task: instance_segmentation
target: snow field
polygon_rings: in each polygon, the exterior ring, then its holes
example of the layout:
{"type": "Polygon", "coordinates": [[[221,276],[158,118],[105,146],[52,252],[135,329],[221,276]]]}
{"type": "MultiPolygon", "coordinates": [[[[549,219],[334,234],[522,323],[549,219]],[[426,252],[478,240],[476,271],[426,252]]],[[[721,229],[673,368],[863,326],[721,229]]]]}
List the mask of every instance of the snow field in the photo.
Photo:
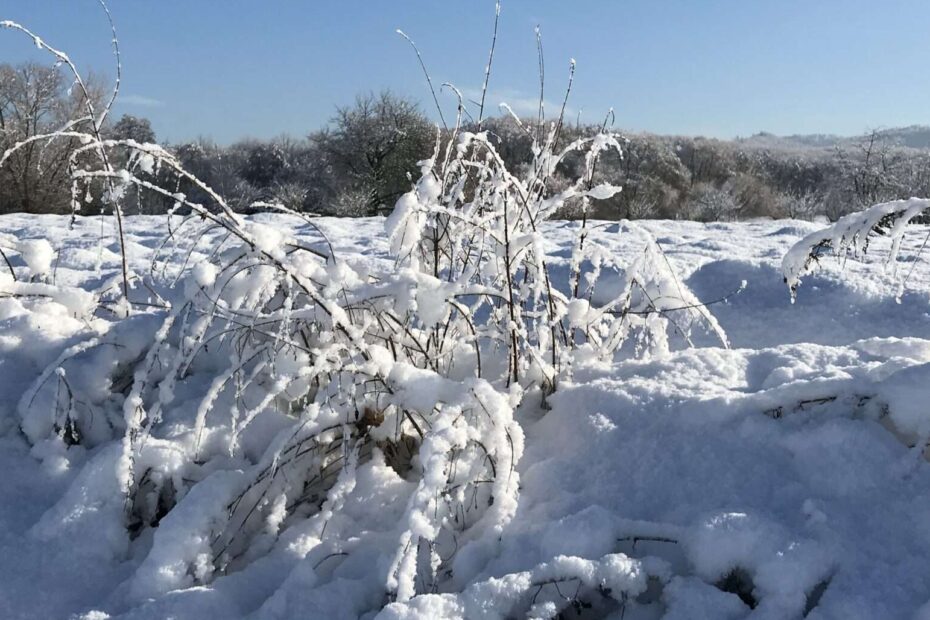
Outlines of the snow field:
{"type": "MultiPolygon", "coordinates": [[[[793,305],[780,275],[781,256],[815,226],[801,221],[703,225],[687,222],[645,222],[686,285],[705,302],[744,290],[709,308],[733,347],[723,349],[711,330],[694,334],[692,349],[671,333],[667,351],[634,357],[624,348],[612,359],[579,364],[542,409],[530,393],[512,414],[524,438],[513,481],[519,480],[518,502],[493,507],[513,515],[464,544],[437,592],[423,592],[420,571],[403,571],[398,590],[409,593],[380,611],[391,564],[419,566],[424,548],[394,555],[399,530],[426,537],[438,531],[429,517],[430,478],[416,485],[382,451],[346,455],[348,465],[321,499],[322,510],[301,520],[272,502],[243,556],[218,573],[213,561],[217,525],[251,469],[261,467],[266,445],[288,441],[288,416],[268,409],[248,418],[241,410],[237,453],[201,476],[159,524],[133,539],[123,527],[119,442],[68,446],[51,431],[52,383],[74,383],[105,412],[113,369],[142,354],[159,321],[145,314],[114,326],[102,318],[82,318],[78,290],[49,297],[23,296],[0,298],[0,361],[6,397],[0,403],[1,455],[7,474],[0,481],[0,613],[3,617],[250,618],[325,617],[458,618],[550,617],[562,608],[590,617],[659,618],[910,618],[929,601],[930,474],[919,450],[930,430],[921,396],[930,374],[930,268],[918,261],[898,302],[898,280],[876,252],[842,266],[826,260],[823,269],[806,278],[793,305]],[[36,383],[64,352],[82,361],[36,383]],[[91,345],[117,336],[121,348],[91,345]]],[[[98,238],[112,221],[80,217],[72,231],[61,216],[3,216],[0,230],[18,240],[51,239],[54,258],[11,255],[15,268],[50,272],[56,284],[96,291],[111,286],[119,265],[118,247],[98,238]]],[[[317,220],[339,253],[361,274],[391,266],[383,220],[317,220]]],[[[397,385],[420,385],[407,399],[495,398],[479,384],[418,383],[417,369],[394,368],[397,385]]],[[[175,385],[163,421],[188,438],[180,426],[214,376],[205,371],[175,385]]],[[[127,241],[133,270],[144,271],[162,240],[154,217],[129,219],[127,241]]],[[[632,263],[644,245],[636,230],[618,223],[595,223],[599,242],[622,263],[632,263]]],[[[555,272],[569,273],[576,223],[549,222],[541,233],[555,272]]],[[[146,443],[135,466],[157,462],[164,477],[186,475],[170,432],[146,443]]],[[[311,244],[320,241],[314,229],[294,217],[260,214],[250,219],[252,230],[280,231],[311,244]]],[[[469,430],[454,425],[432,436],[439,454],[467,440],[469,430]]],[[[216,413],[204,416],[202,443],[221,445],[232,429],[218,425],[216,413]]],[[[899,269],[908,268],[925,231],[917,227],[903,239],[899,269]]],[[[201,287],[212,285],[216,277],[194,253],[192,278],[201,287]]],[[[231,395],[222,391],[212,412],[234,407],[231,395]]],[[[606,272],[604,296],[623,274],[606,272]]],[[[577,303],[567,311],[576,323],[586,310],[577,303]]]]}

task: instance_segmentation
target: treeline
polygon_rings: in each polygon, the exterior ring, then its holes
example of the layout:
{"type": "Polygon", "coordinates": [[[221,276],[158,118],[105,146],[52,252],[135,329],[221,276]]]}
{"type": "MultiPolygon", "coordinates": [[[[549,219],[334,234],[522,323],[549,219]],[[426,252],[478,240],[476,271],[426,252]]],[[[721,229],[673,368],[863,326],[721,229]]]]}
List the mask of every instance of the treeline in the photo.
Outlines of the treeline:
{"type": "MultiPolygon", "coordinates": [[[[832,219],[882,200],[930,195],[930,151],[899,146],[880,131],[858,140],[811,147],[757,145],[752,142],[628,133],[623,158],[606,158],[598,167],[598,180],[622,186],[624,190],[611,199],[597,203],[595,217],[607,219],[632,218],[694,219],[708,221],[769,217],[811,218],[822,215],[832,219]]],[[[419,160],[428,157],[435,145],[437,128],[414,103],[386,92],[359,96],[353,104],[338,109],[327,127],[300,138],[284,137],[269,141],[245,140],[226,147],[205,139],[169,146],[184,167],[226,197],[232,207],[245,211],[273,202],[301,211],[340,216],[363,216],[389,211],[397,197],[409,188],[419,160]]],[[[40,134],[57,130],[84,104],[58,69],[29,63],[16,66],[0,65],[0,149],[40,134]]],[[[55,141],[35,141],[8,159],[0,170],[0,212],[69,212],[76,199],[89,214],[101,203],[92,195],[72,197],[68,178],[69,161],[81,144],[63,137],[55,141]]],[[[522,126],[510,117],[486,119],[480,129],[488,131],[511,170],[531,166],[534,121],[522,126]]],[[[103,128],[106,136],[152,143],[157,139],[147,119],[125,116],[103,128]]],[[[127,213],[161,214],[172,207],[171,199],[130,189],[122,198],[127,213]]],[[[202,191],[181,179],[160,178],[161,170],[146,171],[162,187],[171,186],[197,202],[202,191]]],[[[560,139],[565,145],[597,128],[576,124],[561,128],[560,139]]],[[[573,178],[581,159],[568,157],[552,182],[573,178]]],[[[93,80],[89,92],[102,106],[104,89],[93,80]]],[[[581,205],[568,204],[562,217],[577,217],[581,205]]]]}

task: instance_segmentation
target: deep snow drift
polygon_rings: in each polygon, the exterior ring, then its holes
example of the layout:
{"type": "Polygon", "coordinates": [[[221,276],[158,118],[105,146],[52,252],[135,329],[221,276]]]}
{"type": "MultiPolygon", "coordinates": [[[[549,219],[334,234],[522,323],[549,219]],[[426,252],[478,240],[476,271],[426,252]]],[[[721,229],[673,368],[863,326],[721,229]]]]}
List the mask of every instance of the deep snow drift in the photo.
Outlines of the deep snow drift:
{"type": "MultiPolygon", "coordinates": [[[[74,318],[81,295],[0,297],[0,464],[0,618],[333,618],[548,617],[555,601],[569,598],[568,617],[657,618],[930,618],[930,570],[930,469],[920,450],[930,433],[930,411],[924,406],[930,375],[930,265],[910,262],[928,231],[915,226],[901,249],[897,276],[914,268],[899,304],[896,277],[877,256],[840,265],[831,260],[806,280],[793,305],[780,272],[781,258],[793,243],[818,226],[780,221],[733,224],[645,222],[686,284],[705,302],[725,297],[745,283],[743,291],[709,307],[729,338],[730,350],[708,335],[695,335],[696,348],[674,350],[667,355],[579,366],[542,409],[527,401],[516,413],[525,434],[517,514],[495,541],[486,541],[456,559],[455,591],[421,595],[384,609],[384,586],[371,568],[383,560],[376,551],[402,515],[393,497],[410,492],[410,482],[377,456],[360,464],[355,479],[328,496],[341,507],[330,521],[311,518],[274,528],[253,546],[251,561],[198,587],[188,568],[196,565],[205,541],[190,536],[190,524],[213,519],[208,509],[236,483],[232,471],[214,472],[209,485],[198,485],[154,530],[128,542],[110,518],[118,455],[108,443],[90,450],[44,439],[31,448],[22,432],[42,437],[43,430],[22,425],[16,409],[45,369],[65,351],[93,338],[95,326],[74,318]],[[339,532],[363,532],[356,539],[341,540],[339,532]]],[[[3,216],[0,232],[21,242],[49,237],[58,257],[50,264],[57,282],[94,290],[112,285],[120,263],[110,219],[81,218],[70,231],[67,217],[3,216]]],[[[360,220],[318,220],[339,253],[356,266],[390,267],[383,219],[360,220]]],[[[144,271],[163,238],[163,218],[136,217],[128,221],[128,254],[135,270],[144,271]]],[[[576,223],[548,222],[542,228],[554,271],[568,273],[576,223]]],[[[596,223],[600,242],[627,264],[643,249],[636,232],[619,223],[596,223]]],[[[295,217],[258,215],[252,221],[289,229],[311,244],[317,233],[295,217]]],[[[23,254],[41,271],[50,256],[39,243],[23,254]]],[[[91,366],[69,370],[68,381],[88,383],[97,378],[91,366]]],[[[126,348],[148,327],[129,323],[121,333],[126,348]]],[[[200,280],[211,278],[196,254],[190,262],[200,280]]],[[[277,421],[269,416],[261,436],[273,435],[277,421]]]]}

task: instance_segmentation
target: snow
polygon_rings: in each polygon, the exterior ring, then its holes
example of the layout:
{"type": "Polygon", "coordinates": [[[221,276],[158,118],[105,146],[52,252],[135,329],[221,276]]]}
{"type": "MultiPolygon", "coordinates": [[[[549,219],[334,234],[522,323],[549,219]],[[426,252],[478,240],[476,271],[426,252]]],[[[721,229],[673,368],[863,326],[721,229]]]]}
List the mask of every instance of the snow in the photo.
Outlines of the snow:
{"type": "Polygon", "coordinates": [[[28,268],[33,275],[40,276],[48,274],[51,269],[52,261],[54,257],[54,253],[51,245],[46,239],[35,239],[21,242],[18,248],[28,268]]]}
{"type": "Polygon", "coordinates": [[[601,200],[610,198],[621,191],[620,187],[607,184],[602,184],[586,192],[586,196],[596,199],[601,200]]]}
{"type": "MultiPolygon", "coordinates": [[[[48,295],[0,296],[0,468],[0,618],[461,618],[554,617],[575,595],[588,617],[659,618],[930,618],[930,469],[922,454],[930,429],[930,408],[923,399],[930,376],[930,264],[912,261],[928,229],[913,225],[907,235],[872,239],[869,253],[852,260],[821,259],[821,270],[805,275],[794,304],[781,272],[783,255],[820,227],[795,220],[703,225],[668,221],[642,223],[696,299],[714,302],[710,328],[686,325],[694,349],[674,333],[648,357],[634,354],[649,343],[632,342],[612,357],[579,361],[542,408],[540,394],[506,395],[477,379],[449,380],[394,362],[385,347],[370,348],[371,366],[390,370],[393,402],[418,412],[444,405],[415,466],[425,473],[408,478],[379,447],[364,458],[351,453],[335,484],[319,500],[321,510],[306,518],[286,517],[283,508],[299,481],[272,476],[262,500],[265,510],[247,549],[232,546],[226,565],[212,562],[227,504],[267,465],[275,447],[296,440],[289,415],[245,396],[236,425],[216,422],[240,406],[229,393],[211,393],[212,380],[229,371],[229,360],[188,361],[187,352],[166,348],[151,368],[193,365],[188,379],[163,383],[159,395],[165,434],[151,437],[131,464],[105,431],[133,412],[131,399],[112,401],[110,382],[120,382],[154,337],[168,342],[172,327],[150,314],[115,322],[94,313],[86,294],[111,286],[120,261],[108,219],[78,217],[72,231],[68,217],[0,215],[0,235],[19,244],[9,258],[21,279],[0,279],[0,288],[48,295]],[[436,520],[450,449],[463,450],[474,437],[491,438],[486,448],[517,463],[513,477],[497,476],[493,503],[480,517],[484,526],[462,537],[449,576],[435,592],[424,593],[433,537],[443,545],[447,525],[436,520]],[[126,530],[118,470],[129,465],[141,472],[157,463],[163,477],[149,481],[158,494],[188,488],[158,525],[133,538],[126,530]],[[235,449],[211,461],[212,472],[191,468],[173,451],[196,440],[181,420],[195,417],[205,399],[202,448],[216,454],[224,436],[239,433],[235,449]],[[76,412],[99,411],[83,444],[70,447],[50,430],[68,415],[66,383],[76,412]],[[900,278],[885,263],[890,251],[900,271],[912,271],[898,304],[900,278]],[[724,584],[741,580],[755,609],[724,584]],[[385,598],[388,579],[398,582],[396,601],[385,598]],[[477,402],[489,412],[471,416],[477,402]]],[[[424,183],[392,217],[390,239],[383,219],[314,219],[354,271],[327,264],[339,278],[393,270],[392,251],[412,252],[420,206],[437,199],[435,188],[424,183]]],[[[649,273],[661,255],[644,253],[644,237],[631,225],[593,221],[590,232],[604,249],[602,283],[590,300],[577,298],[565,304],[569,325],[582,330],[633,273],[649,273]]],[[[187,294],[224,285],[230,308],[261,295],[267,276],[260,268],[228,279],[194,250],[187,294]]],[[[247,219],[258,250],[279,257],[283,239],[320,247],[315,229],[295,216],[260,214],[247,219]]],[[[569,280],[579,224],[549,221],[530,242],[546,249],[554,279],[569,280]]],[[[126,222],[131,271],[145,273],[162,240],[163,218],[131,216],[126,222]]],[[[441,322],[447,283],[423,277],[410,302],[426,307],[425,323],[441,322]]],[[[270,394],[296,384],[308,365],[326,362],[296,355],[280,362],[270,394]]],[[[678,295],[674,282],[655,276],[653,293],[678,295]]],[[[198,320],[175,309],[177,324],[198,320]]]]}
{"type": "Polygon", "coordinates": [[[207,287],[211,286],[215,283],[217,272],[215,266],[207,262],[198,262],[193,268],[193,275],[195,280],[200,287],[207,287]]]}
{"type": "Polygon", "coordinates": [[[197,580],[203,581],[213,570],[211,543],[211,522],[218,519],[241,482],[241,473],[220,471],[213,474],[191,490],[161,522],[154,534],[151,550],[137,570],[129,586],[132,599],[144,600],[194,585],[197,580]],[[195,575],[188,574],[189,565],[195,566],[195,575]]]}

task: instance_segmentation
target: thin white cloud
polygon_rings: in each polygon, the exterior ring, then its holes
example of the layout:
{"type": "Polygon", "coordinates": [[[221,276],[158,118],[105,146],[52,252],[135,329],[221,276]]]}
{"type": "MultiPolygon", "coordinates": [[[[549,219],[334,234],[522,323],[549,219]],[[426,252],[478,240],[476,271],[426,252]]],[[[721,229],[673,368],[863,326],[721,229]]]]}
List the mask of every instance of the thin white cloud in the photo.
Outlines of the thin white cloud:
{"type": "Polygon", "coordinates": [[[121,94],[117,100],[119,104],[143,107],[161,107],[165,105],[163,101],[153,98],[136,94],[121,94]]]}
{"type": "MultiPolygon", "coordinates": [[[[499,106],[506,103],[519,117],[535,117],[539,108],[539,97],[528,94],[515,89],[503,89],[497,90],[492,88],[488,90],[485,102],[486,114],[504,114],[505,110],[499,106]]],[[[545,112],[547,117],[557,116],[561,108],[561,102],[555,102],[547,99],[544,103],[545,112]]],[[[480,88],[476,89],[469,88],[463,90],[463,95],[466,99],[476,102],[480,100],[481,94],[480,88]]],[[[569,105],[566,109],[566,115],[571,118],[577,112],[569,105]]]]}

